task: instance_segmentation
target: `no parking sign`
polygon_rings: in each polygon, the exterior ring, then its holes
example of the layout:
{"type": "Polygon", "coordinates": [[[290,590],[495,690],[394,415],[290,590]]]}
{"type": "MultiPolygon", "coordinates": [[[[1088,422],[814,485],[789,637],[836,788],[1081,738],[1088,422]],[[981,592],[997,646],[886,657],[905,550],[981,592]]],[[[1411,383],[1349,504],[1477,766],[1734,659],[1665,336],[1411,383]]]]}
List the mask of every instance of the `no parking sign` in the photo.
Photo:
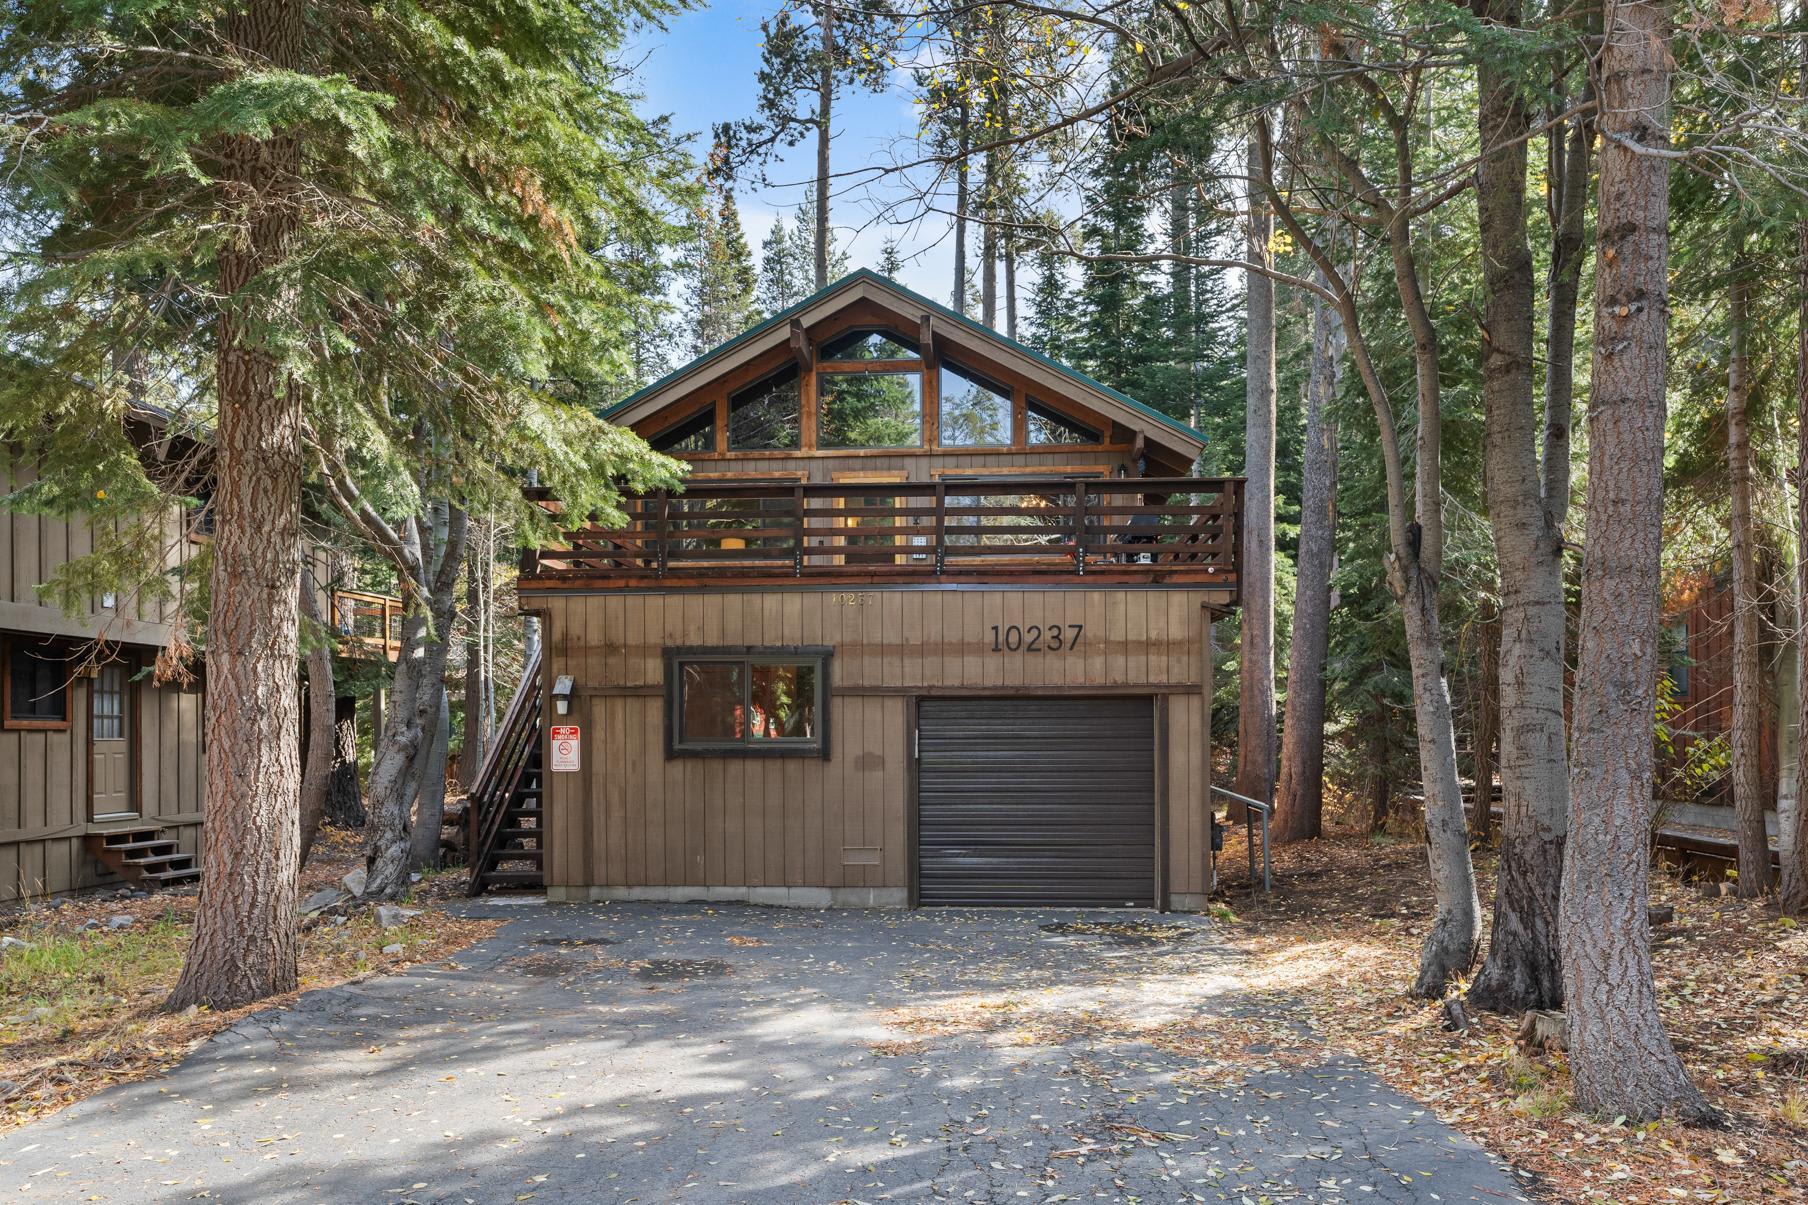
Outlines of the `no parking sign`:
{"type": "Polygon", "coordinates": [[[580,752],[581,748],[580,727],[576,725],[556,726],[550,728],[551,760],[551,770],[555,772],[573,772],[580,770],[580,752]]]}

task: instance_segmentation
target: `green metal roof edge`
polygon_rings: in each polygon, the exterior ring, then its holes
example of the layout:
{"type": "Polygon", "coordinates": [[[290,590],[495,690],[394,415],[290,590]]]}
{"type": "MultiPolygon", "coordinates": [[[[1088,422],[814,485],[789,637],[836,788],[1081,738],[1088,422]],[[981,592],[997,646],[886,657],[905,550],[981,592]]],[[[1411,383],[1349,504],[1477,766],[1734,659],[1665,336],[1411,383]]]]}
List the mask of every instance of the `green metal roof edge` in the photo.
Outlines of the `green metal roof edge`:
{"type": "Polygon", "coordinates": [[[1210,442],[1204,433],[1061,362],[1000,333],[873,270],[861,267],[829,284],[822,289],[668,373],[602,412],[601,417],[610,419],[707,362],[787,321],[831,294],[859,280],[873,280],[983,338],[987,338],[1151,418],[1203,444],[1210,442]]]}

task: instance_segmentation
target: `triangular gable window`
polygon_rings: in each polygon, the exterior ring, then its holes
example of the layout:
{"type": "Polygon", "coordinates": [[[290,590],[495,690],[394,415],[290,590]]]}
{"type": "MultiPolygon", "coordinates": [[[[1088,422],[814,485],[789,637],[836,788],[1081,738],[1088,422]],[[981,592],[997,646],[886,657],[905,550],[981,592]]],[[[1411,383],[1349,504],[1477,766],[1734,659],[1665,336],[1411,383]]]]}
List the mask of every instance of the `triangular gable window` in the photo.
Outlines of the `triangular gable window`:
{"type": "Polygon", "coordinates": [[[1097,445],[1103,442],[1102,432],[1086,426],[1032,397],[1026,400],[1028,439],[1029,445],[1097,445]]]}
{"type": "Polygon", "coordinates": [[[823,343],[820,348],[820,358],[825,361],[837,362],[856,361],[893,361],[919,358],[919,349],[914,341],[889,330],[868,328],[846,332],[823,343]]]}

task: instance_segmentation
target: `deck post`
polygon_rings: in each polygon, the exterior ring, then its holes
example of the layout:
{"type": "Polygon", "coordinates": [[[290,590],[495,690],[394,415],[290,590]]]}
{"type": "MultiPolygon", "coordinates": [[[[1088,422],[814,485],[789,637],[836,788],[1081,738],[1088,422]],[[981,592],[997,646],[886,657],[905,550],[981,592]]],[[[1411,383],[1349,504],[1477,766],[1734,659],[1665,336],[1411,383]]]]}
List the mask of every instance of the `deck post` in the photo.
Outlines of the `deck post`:
{"type": "Polygon", "coordinates": [[[942,575],[945,569],[946,528],[946,481],[937,480],[935,488],[934,542],[934,571],[937,576],[942,575]]]}
{"type": "Polygon", "coordinates": [[[656,576],[662,579],[665,575],[668,561],[668,522],[669,492],[662,489],[659,493],[656,526],[656,576]]]}
{"type": "Polygon", "coordinates": [[[794,577],[802,577],[804,569],[806,536],[805,515],[805,493],[803,485],[794,486],[794,514],[793,518],[794,534],[794,577]]]}
{"type": "Polygon", "coordinates": [[[1084,575],[1086,571],[1086,525],[1087,519],[1086,502],[1087,490],[1084,482],[1076,482],[1074,487],[1075,491],[1075,502],[1073,510],[1074,528],[1074,548],[1075,570],[1077,574],[1084,575]]]}

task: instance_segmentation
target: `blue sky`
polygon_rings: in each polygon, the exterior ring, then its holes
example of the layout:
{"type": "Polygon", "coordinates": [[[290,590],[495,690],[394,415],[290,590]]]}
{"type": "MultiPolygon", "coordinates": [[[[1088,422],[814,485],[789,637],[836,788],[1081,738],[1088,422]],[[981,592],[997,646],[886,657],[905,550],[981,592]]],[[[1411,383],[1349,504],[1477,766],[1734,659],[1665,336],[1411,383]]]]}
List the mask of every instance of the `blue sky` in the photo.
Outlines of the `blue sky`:
{"type": "MultiPolygon", "coordinates": [[[[676,15],[664,30],[649,30],[636,40],[628,59],[638,64],[646,112],[671,114],[677,131],[695,135],[692,151],[700,160],[708,150],[709,131],[716,122],[751,117],[756,99],[760,19],[777,10],[777,0],[724,0],[676,15]]],[[[832,220],[839,241],[855,267],[876,267],[884,239],[896,238],[907,260],[901,283],[943,300],[950,291],[952,262],[946,222],[933,218],[914,226],[875,222],[873,215],[882,198],[869,190],[858,188],[832,199],[832,220]]],[[[880,94],[849,92],[838,98],[832,154],[834,171],[846,170],[888,155],[897,141],[913,132],[915,123],[908,97],[899,89],[880,94]]],[[[756,248],[780,215],[789,223],[815,165],[812,139],[791,150],[768,170],[775,186],[761,190],[743,183],[736,196],[750,243],[756,248]]]]}

